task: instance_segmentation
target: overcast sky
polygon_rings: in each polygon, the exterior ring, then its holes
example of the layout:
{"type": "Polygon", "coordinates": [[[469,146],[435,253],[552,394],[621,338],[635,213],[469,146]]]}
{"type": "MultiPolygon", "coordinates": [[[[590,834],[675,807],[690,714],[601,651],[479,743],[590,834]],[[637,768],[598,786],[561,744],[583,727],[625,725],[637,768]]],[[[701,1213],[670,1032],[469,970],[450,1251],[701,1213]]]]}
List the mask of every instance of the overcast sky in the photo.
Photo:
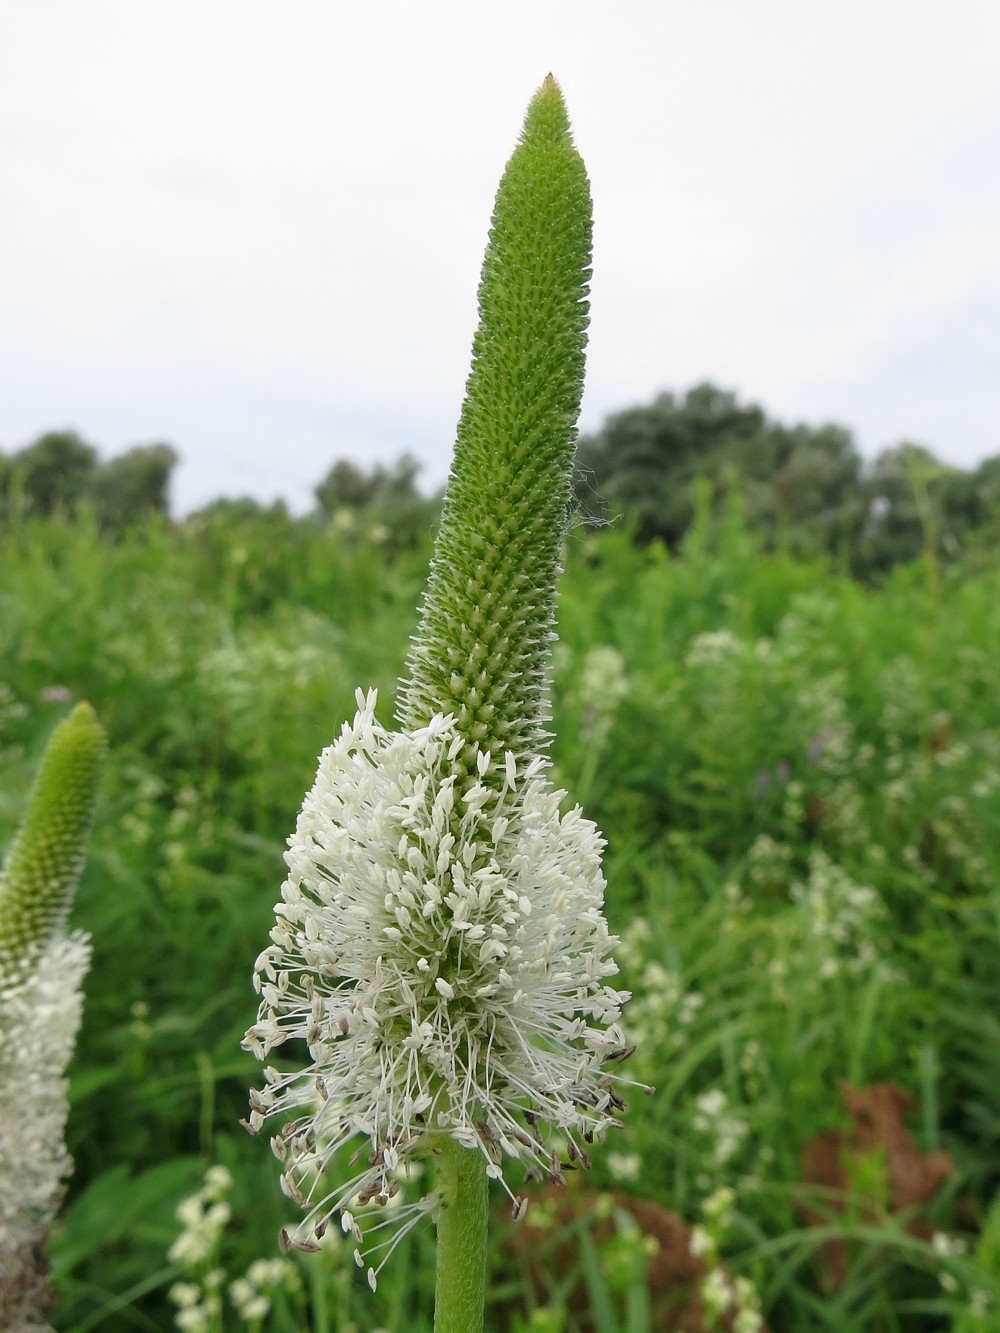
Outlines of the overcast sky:
{"type": "Polygon", "coordinates": [[[74,427],[107,455],[162,438],[180,450],[174,502],[180,512],[220,495],[283,496],[302,509],[334,458],[389,462],[407,450],[423,460],[426,486],[445,478],[474,329],[476,284],[495,188],[533,90],[551,68],[562,85],[595,194],[595,273],[583,429],[595,429],[607,414],[707,378],[762,403],[775,418],[847,424],[867,455],[907,437],[964,466],[1000,452],[1000,4],[995,0],[699,0],[510,0],[348,4],[318,0],[0,0],[0,450],[16,450],[45,429],[74,427]]]}

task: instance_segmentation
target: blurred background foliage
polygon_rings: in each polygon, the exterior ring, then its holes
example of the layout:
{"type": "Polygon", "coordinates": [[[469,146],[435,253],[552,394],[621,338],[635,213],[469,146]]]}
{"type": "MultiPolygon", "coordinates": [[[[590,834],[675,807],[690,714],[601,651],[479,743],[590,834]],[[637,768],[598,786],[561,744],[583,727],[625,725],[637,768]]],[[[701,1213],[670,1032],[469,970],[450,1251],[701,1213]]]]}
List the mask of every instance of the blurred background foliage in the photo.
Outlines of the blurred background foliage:
{"type": "MultiPolygon", "coordinates": [[[[636,451],[611,445],[620,417],[581,447],[583,515],[598,488],[621,523],[576,521],[568,534],[553,677],[554,774],[607,835],[608,918],[621,943],[636,1075],[657,1092],[631,1098],[624,1129],[594,1149],[594,1171],[563,1201],[535,1200],[522,1241],[494,1227],[490,1327],[501,1333],[634,1333],[660,1328],[751,1330],[757,1308],[774,1333],[882,1333],[1000,1329],[1000,892],[1000,573],[990,543],[996,520],[995,466],[960,475],[905,447],[861,469],[843,432],[782,429],[708,388],[623,417],[636,451]],[[640,506],[659,474],[658,441],[681,427],[703,443],[682,448],[656,531],[640,506]],[[856,518],[818,522],[843,485],[856,518]],[[646,458],[647,486],[627,493],[628,458],[646,458]],[[978,525],[950,528],[960,495],[978,525]]],[[[112,740],[100,812],[73,922],[93,933],[95,955],[71,1086],[70,1146],[77,1166],[51,1248],[61,1333],[167,1329],[188,1310],[188,1329],[336,1333],[430,1329],[433,1273],[431,1232],[417,1230],[369,1293],[343,1241],[264,1273],[292,1205],[279,1194],[275,1161],[238,1127],[259,1072],[239,1043],[256,1010],[249,973],[266,940],[283,874],[282,851],[321,750],[354,707],[354,687],[376,685],[387,724],[429,560],[435,502],[419,495],[411,459],[385,470],[335,464],[307,517],[244,500],[222,500],[176,522],[166,514],[167,454],[133,450],[100,489],[101,462],[76,436],[29,447],[37,473],[9,461],[0,539],[0,846],[12,835],[31,775],[54,721],[81,697],[93,702],[112,740]]]]}

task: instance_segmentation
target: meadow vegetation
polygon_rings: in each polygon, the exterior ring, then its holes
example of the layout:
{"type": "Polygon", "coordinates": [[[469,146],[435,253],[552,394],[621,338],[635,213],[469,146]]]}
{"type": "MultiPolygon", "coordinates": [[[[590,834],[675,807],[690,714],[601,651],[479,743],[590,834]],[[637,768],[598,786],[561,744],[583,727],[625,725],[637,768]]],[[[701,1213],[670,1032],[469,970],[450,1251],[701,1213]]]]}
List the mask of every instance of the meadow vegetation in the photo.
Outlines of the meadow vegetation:
{"type": "MultiPolygon", "coordinates": [[[[637,1052],[626,1069],[657,1090],[631,1097],[624,1128],[593,1149],[593,1171],[529,1211],[536,1258],[495,1225],[487,1328],[548,1333],[665,1328],[663,1274],[646,1284],[670,1233],[663,1209],[685,1220],[684,1243],[703,1263],[694,1284],[702,1329],[753,1330],[758,1311],[776,1333],[1000,1328],[1000,662],[1000,575],[993,561],[896,565],[876,589],[779,550],[761,550],[732,491],[720,522],[704,504],[674,555],[657,539],[638,549],[629,531],[575,527],[567,540],[552,694],[555,775],[607,835],[607,913],[633,1000],[625,1015],[637,1052]]],[[[387,542],[384,529],[224,505],[174,525],[156,514],[110,538],[93,515],[10,518],[0,533],[0,844],[11,836],[30,775],[53,724],[76,699],[90,699],[111,738],[106,782],[73,922],[93,933],[94,960],[72,1080],[68,1141],[77,1166],[51,1248],[59,1330],[259,1329],[335,1333],[431,1329],[433,1236],[417,1229],[371,1293],[352,1264],[349,1240],[332,1235],[317,1255],[279,1256],[275,1236],[297,1213],[278,1192],[276,1163],[239,1128],[258,1069],[239,1044],[257,1009],[249,979],[283,879],[282,850],[321,749],[353,711],[355,686],[378,686],[380,716],[388,723],[429,559],[429,533],[412,545],[387,542]]]]}

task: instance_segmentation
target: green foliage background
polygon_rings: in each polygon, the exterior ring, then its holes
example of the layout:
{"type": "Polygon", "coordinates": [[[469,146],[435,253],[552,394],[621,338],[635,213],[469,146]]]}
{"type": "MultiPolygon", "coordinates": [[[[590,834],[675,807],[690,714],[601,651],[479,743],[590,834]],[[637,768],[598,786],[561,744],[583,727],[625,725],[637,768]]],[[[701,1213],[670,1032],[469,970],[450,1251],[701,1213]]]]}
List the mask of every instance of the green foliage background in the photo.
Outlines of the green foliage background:
{"type": "MultiPolygon", "coordinates": [[[[702,1201],[723,1182],[736,1190],[735,1221],[722,1246],[729,1267],[755,1281],[772,1329],[854,1331],[941,1329],[996,1283],[995,1247],[974,1242],[1000,1181],[1000,711],[1000,575],[994,567],[898,565],[877,591],[785,551],[761,552],[733,491],[721,519],[703,503],[676,556],[655,540],[638,550],[627,532],[575,529],[566,550],[553,695],[556,775],[607,834],[608,911],[634,992],[635,1073],[658,1090],[632,1102],[623,1133],[595,1150],[594,1185],[624,1188],[698,1221],[702,1201]],[[856,1182],[882,1209],[830,1208],[830,1228],[849,1239],[848,1279],[836,1292],[821,1289],[820,1232],[803,1223],[799,1154],[810,1136],[844,1125],[837,1084],[894,1081],[915,1099],[908,1127],[919,1150],[948,1149],[955,1169],[927,1207],[928,1226],[970,1242],[946,1260],[924,1239],[905,1234],[871,1180],[856,1182]]],[[[93,932],[95,955],[73,1078],[69,1144],[78,1164],[52,1254],[62,1331],[171,1328],[175,1206],[217,1161],[233,1171],[232,1215],[219,1258],[231,1279],[267,1255],[292,1206],[278,1194],[276,1163],[237,1126],[257,1069],[238,1044],[255,1011],[249,971],[266,938],[282,874],[281,852],[320,751],[352,708],[355,685],[376,685],[387,723],[429,559],[429,541],[396,547],[358,526],[222,505],[175,526],[155,516],[107,541],[92,513],[74,520],[17,518],[0,531],[0,843],[11,836],[36,759],[67,698],[91,700],[110,735],[109,771],[73,923],[93,932]]],[[[343,1249],[301,1259],[302,1293],[278,1298],[264,1328],[429,1329],[433,1274],[429,1234],[416,1233],[370,1294],[343,1249]]],[[[517,1328],[516,1300],[533,1303],[497,1227],[490,1328],[517,1328]]],[[[591,1293],[597,1328],[642,1328],[619,1269],[609,1261],[591,1293]]],[[[577,1328],[554,1292],[534,1327],[577,1328]]]]}

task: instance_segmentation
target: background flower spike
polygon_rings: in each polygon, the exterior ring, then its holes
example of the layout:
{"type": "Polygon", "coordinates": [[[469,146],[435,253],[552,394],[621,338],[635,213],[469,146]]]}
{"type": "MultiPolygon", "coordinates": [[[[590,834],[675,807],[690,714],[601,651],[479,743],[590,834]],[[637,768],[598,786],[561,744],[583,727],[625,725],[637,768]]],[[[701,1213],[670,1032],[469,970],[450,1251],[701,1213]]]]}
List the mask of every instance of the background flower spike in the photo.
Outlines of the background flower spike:
{"type": "Polygon", "coordinates": [[[81,983],[90,961],[89,941],[79,933],[66,935],[65,922],[84,862],[106,744],[105,734],[89,704],[82,703],[55,729],[44,754],[23,822],[0,873],[0,1329],[46,1329],[45,1314],[50,1304],[43,1243],[72,1165],[63,1141],[68,1106],[64,1072],[74,1049],[82,1008],[81,983]]]}
{"type": "Polygon", "coordinates": [[[106,747],[106,736],[90,703],[82,702],[56,727],[46,749],[29,800],[25,816],[0,873],[0,984],[10,984],[30,968],[57,931],[63,930],[82,869],[96,805],[98,783],[106,747]]]}

